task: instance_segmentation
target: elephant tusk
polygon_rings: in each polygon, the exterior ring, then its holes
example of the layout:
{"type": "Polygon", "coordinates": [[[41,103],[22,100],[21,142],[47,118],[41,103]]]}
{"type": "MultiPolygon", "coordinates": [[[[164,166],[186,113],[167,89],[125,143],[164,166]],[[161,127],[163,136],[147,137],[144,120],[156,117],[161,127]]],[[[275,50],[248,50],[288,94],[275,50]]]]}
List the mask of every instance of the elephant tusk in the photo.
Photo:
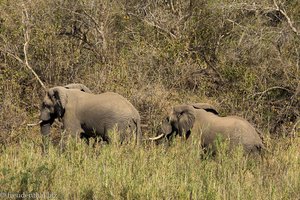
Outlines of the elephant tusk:
{"type": "Polygon", "coordinates": [[[38,123],[28,124],[26,125],[29,126],[36,126],[42,123],[42,121],[41,119],[38,123]]]}
{"type": "Polygon", "coordinates": [[[161,135],[151,138],[149,138],[149,140],[154,141],[162,138],[162,136],[163,138],[165,134],[161,134],[161,135]]]}

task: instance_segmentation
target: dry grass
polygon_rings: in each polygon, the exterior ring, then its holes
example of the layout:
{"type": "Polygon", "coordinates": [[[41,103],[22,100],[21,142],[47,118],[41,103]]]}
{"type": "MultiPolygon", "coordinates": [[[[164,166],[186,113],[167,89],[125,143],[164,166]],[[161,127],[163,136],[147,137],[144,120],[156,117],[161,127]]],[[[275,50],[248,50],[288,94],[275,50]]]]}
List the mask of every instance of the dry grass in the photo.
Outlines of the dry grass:
{"type": "Polygon", "coordinates": [[[300,187],[299,170],[300,164],[299,139],[295,139],[288,142],[285,140],[272,142],[273,149],[271,154],[266,154],[264,158],[255,156],[245,157],[239,149],[230,154],[222,153],[214,158],[200,159],[201,150],[199,150],[197,141],[191,141],[185,142],[177,140],[169,146],[162,145],[158,146],[149,144],[139,148],[131,145],[106,145],[93,148],[83,143],[77,143],[73,140],[68,140],[66,150],[61,152],[58,147],[51,146],[48,156],[41,156],[38,138],[34,141],[28,140],[21,141],[18,147],[12,145],[8,147],[2,147],[0,158],[1,171],[0,175],[1,192],[20,193],[24,194],[49,192],[55,195],[55,199],[295,199],[299,197],[300,187]]]}

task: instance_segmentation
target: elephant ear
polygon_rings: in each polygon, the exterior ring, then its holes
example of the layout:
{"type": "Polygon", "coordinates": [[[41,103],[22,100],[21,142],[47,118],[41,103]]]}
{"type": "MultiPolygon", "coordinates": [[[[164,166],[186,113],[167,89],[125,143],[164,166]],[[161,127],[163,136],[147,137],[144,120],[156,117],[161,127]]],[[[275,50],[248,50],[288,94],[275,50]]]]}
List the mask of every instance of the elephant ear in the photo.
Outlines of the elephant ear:
{"type": "Polygon", "coordinates": [[[88,93],[92,93],[90,89],[84,85],[82,84],[76,83],[72,83],[74,84],[69,84],[65,86],[63,86],[67,89],[77,89],[84,92],[88,93]]]}
{"type": "Polygon", "coordinates": [[[58,117],[63,117],[65,111],[65,107],[67,102],[67,98],[66,89],[62,87],[57,87],[49,89],[48,95],[49,97],[52,101],[54,106],[54,110],[58,117]]]}
{"type": "Polygon", "coordinates": [[[195,117],[193,107],[189,106],[186,107],[186,108],[182,110],[176,111],[176,113],[178,117],[178,124],[179,134],[182,135],[182,132],[186,132],[185,133],[191,130],[192,129],[195,122],[195,117]]]}
{"type": "Polygon", "coordinates": [[[190,104],[196,109],[203,109],[207,111],[208,112],[214,113],[215,115],[219,115],[218,111],[217,110],[213,105],[206,103],[192,103],[194,104],[190,104]]]}

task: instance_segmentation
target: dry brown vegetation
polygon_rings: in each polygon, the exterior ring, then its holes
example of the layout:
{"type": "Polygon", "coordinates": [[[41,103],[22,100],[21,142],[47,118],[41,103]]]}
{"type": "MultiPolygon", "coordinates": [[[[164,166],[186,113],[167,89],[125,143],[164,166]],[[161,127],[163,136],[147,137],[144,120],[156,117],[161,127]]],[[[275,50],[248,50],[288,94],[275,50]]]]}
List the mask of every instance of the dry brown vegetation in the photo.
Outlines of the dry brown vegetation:
{"type": "MultiPolygon", "coordinates": [[[[148,0],[144,1],[132,0],[83,0],[77,1],[67,0],[63,1],[29,0],[0,0],[0,143],[4,157],[10,155],[12,149],[19,148],[23,140],[32,141],[37,145],[40,141],[38,127],[27,127],[26,124],[38,121],[40,103],[44,93],[42,83],[47,87],[72,83],[83,83],[96,93],[107,91],[114,91],[128,98],[139,110],[143,121],[143,133],[147,136],[157,135],[161,119],[171,105],[186,102],[208,102],[217,106],[222,115],[235,114],[246,118],[262,131],[268,146],[271,150],[278,151],[274,145],[279,141],[284,141],[279,147],[295,154],[289,169],[299,169],[299,141],[292,139],[299,136],[300,114],[300,2],[296,0],[285,1],[277,0],[264,0],[260,1],[240,0],[235,1],[221,0],[210,1],[206,0],[148,0]]],[[[286,194],[275,185],[275,194],[282,194],[282,198],[295,197],[292,192],[286,194]]],[[[214,188],[213,194],[220,198],[226,196],[222,189],[214,188]]],[[[299,181],[295,180],[291,191],[299,191],[299,181]]],[[[261,170],[255,172],[251,180],[259,180],[261,170]]],[[[274,170],[281,169],[272,156],[269,161],[275,165],[274,170]]],[[[147,197],[159,197],[159,191],[155,192],[147,197]]],[[[59,137],[59,128],[52,134],[59,137]]],[[[165,193],[162,197],[173,198],[177,196],[169,196],[165,193]]],[[[263,195],[259,197],[271,198],[275,196],[263,195]]],[[[271,175],[267,173],[267,180],[272,180],[271,175]]],[[[187,197],[183,189],[181,198],[187,197]]],[[[170,162],[159,157],[160,162],[170,162]]],[[[272,189],[271,183],[264,186],[272,189]]],[[[172,155],[177,156],[176,147],[172,155]]],[[[148,192],[141,191],[141,197],[148,192]]],[[[144,151],[135,156],[145,155],[144,151]]],[[[23,165],[19,165],[15,168],[21,169],[23,165]]],[[[152,150],[150,156],[158,150],[152,150]]],[[[283,160],[289,159],[281,155],[283,160]]],[[[194,163],[189,169],[194,169],[194,163]]],[[[9,191],[8,185],[4,189],[9,191]]],[[[138,166],[142,163],[134,163],[138,166]]]]}

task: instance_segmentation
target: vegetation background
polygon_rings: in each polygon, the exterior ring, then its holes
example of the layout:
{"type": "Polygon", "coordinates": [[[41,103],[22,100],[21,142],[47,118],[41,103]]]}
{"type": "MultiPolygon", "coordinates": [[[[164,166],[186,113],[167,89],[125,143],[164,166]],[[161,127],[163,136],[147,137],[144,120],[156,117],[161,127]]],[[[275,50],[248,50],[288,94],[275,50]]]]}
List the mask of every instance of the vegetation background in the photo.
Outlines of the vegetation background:
{"type": "Polygon", "coordinates": [[[28,193],[33,192],[54,192],[59,199],[100,199],[154,199],[298,199],[300,193],[299,122],[300,110],[300,2],[296,0],[231,0],[147,0],[143,1],[133,0],[52,0],[0,0],[0,183],[0,192],[28,193]],[[139,111],[142,117],[144,136],[155,136],[159,131],[160,121],[172,105],[187,102],[208,102],[218,107],[222,115],[234,114],[244,117],[262,131],[265,142],[270,152],[263,161],[241,156],[238,151],[231,155],[225,154],[215,159],[200,160],[197,140],[186,143],[177,141],[169,147],[148,145],[140,149],[129,146],[112,145],[94,149],[70,142],[68,150],[62,153],[57,148],[60,136],[59,123],[52,131],[54,146],[48,157],[41,157],[39,127],[28,127],[27,124],[38,121],[40,103],[45,91],[34,75],[33,71],[47,87],[72,83],[83,83],[95,92],[114,91],[128,98],[139,111]]]}

